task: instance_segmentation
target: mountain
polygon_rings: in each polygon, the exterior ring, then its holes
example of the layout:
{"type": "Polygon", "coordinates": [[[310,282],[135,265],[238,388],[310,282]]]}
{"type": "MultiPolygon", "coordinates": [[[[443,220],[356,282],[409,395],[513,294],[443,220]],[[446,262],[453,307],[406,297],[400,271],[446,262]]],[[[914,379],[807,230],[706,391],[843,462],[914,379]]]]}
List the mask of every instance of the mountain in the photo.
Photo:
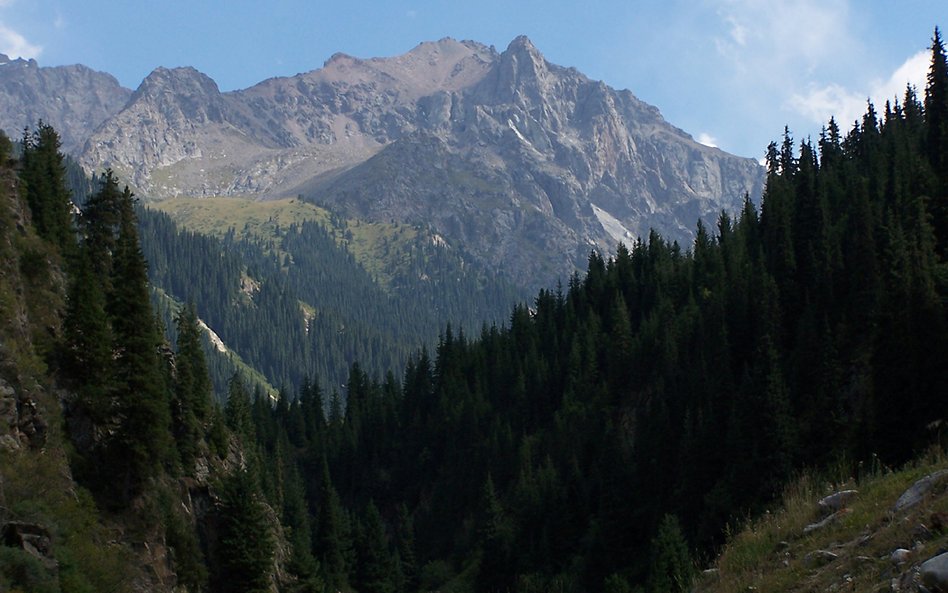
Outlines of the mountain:
{"type": "Polygon", "coordinates": [[[427,225],[450,242],[462,245],[481,262],[538,287],[581,268],[591,247],[610,252],[617,242],[647,235],[651,227],[689,246],[697,219],[713,221],[722,209],[737,211],[745,194],[760,196],[763,170],[754,160],[736,157],[703,145],[665,121],[658,110],[625,91],[617,91],[572,69],[549,64],[527,37],[518,37],[502,52],[475,42],[447,39],[422,44],[402,56],[364,60],[343,54],[334,55],[320,69],[290,77],[269,79],[247,89],[222,93],[212,79],[191,68],[157,69],[146,78],[121,111],[103,123],[91,137],[80,158],[89,170],[111,166],[148,198],[250,195],[265,199],[298,196],[355,218],[427,225]]]}
{"type": "Polygon", "coordinates": [[[15,139],[26,126],[35,126],[39,119],[51,124],[60,134],[64,152],[78,154],[85,141],[98,125],[122,109],[132,92],[121,86],[113,76],[79,65],[40,68],[35,60],[12,59],[0,53],[0,128],[15,139]]]}

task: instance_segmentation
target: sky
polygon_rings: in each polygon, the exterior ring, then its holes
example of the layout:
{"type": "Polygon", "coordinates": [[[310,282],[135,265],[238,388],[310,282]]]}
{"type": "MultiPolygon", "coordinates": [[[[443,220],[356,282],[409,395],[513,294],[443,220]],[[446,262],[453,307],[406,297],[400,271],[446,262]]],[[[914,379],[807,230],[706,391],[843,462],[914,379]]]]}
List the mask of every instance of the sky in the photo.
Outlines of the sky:
{"type": "Polygon", "coordinates": [[[871,99],[880,112],[886,100],[902,96],[909,82],[923,93],[934,26],[948,29],[948,0],[548,0],[467,0],[447,2],[428,0],[227,0],[0,0],[0,51],[11,57],[35,58],[42,67],[78,63],[113,74],[122,85],[133,89],[156,67],[192,66],[212,77],[223,91],[245,88],[272,76],[289,76],[318,68],[338,51],[362,58],[402,55],[420,42],[449,37],[475,40],[502,50],[517,36],[525,33],[550,62],[574,68],[615,88],[631,90],[639,98],[658,107],[668,121],[705,143],[742,156],[761,158],[769,142],[779,139],[787,125],[795,139],[816,138],[831,114],[848,130],[871,99]]]}

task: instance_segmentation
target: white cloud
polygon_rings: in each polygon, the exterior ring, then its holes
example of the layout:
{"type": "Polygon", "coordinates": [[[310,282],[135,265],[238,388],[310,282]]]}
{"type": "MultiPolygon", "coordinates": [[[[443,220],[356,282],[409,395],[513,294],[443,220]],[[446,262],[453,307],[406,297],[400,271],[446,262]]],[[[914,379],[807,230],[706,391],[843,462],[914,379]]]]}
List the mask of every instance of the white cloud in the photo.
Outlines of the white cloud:
{"type": "Polygon", "coordinates": [[[701,144],[711,147],[718,147],[717,139],[705,132],[701,132],[698,136],[696,140],[701,144]]]}
{"type": "Polygon", "coordinates": [[[718,52],[740,70],[779,81],[791,73],[811,70],[831,56],[838,57],[842,54],[852,52],[856,42],[847,34],[850,11],[848,0],[712,0],[727,35],[716,38],[715,43],[718,52]]]}
{"type": "Polygon", "coordinates": [[[55,19],[53,25],[57,30],[62,30],[68,25],[62,13],[57,11],[55,19]]]}
{"type": "Polygon", "coordinates": [[[21,34],[0,23],[0,52],[6,54],[12,58],[16,57],[29,58],[37,58],[42,52],[42,47],[31,43],[21,34]]]}
{"type": "Polygon", "coordinates": [[[846,129],[866,112],[868,99],[876,106],[877,112],[881,112],[886,100],[902,100],[907,85],[915,86],[920,96],[924,89],[930,56],[928,50],[923,50],[910,57],[891,74],[888,79],[872,81],[865,89],[860,91],[849,89],[837,84],[819,86],[813,85],[804,93],[794,93],[787,103],[788,107],[817,124],[826,123],[831,116],[836,118],[841,128],[846,129]]]}

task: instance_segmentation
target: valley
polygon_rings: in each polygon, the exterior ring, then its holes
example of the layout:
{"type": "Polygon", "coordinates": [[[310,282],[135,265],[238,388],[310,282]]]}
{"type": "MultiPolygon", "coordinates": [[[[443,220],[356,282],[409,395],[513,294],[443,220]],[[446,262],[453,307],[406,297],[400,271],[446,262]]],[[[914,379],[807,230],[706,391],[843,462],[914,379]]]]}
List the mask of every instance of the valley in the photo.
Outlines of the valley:
{"type": "Polygon", "coordinates": [[[699,143],[634,95],[549,62],[526,36],[518,36],[503,49],[444,37],[388,59],[334,55],[319,69],[226,92],[194,67],[157,68],[133,91],[84,66],[41,68],[35,60],[0,60],[0,126],[25,125],[20,142],[0,132],[0,591],[51,593],[422,593],[682,593],[686,591],[940,591],[948,585],[932,566],[945,560],[945,394],[948,388],[948,60],[939,29],[934,29],[927,86],[866,112],[848,131],[830,118],[818,139],[784,136],[769,144],[763,165],[699,143]]]}

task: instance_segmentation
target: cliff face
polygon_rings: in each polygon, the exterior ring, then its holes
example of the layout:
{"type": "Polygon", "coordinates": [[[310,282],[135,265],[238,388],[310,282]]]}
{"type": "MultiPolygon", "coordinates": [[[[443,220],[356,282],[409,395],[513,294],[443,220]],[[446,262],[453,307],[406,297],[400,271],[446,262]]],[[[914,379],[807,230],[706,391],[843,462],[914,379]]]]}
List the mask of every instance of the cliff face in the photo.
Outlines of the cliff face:
{"type": "Polygon", "coordinates": [[[122,86],[111,75],[79,65],[40,68],[35,60],[11,59],[0,53],[0,128],[13,138],[18,138],[25,126],[35,126],[41,119],[55,128],[60,135],[64,152],[77,154],[98,125],[121,110],[132,92],[122,86]]]}

